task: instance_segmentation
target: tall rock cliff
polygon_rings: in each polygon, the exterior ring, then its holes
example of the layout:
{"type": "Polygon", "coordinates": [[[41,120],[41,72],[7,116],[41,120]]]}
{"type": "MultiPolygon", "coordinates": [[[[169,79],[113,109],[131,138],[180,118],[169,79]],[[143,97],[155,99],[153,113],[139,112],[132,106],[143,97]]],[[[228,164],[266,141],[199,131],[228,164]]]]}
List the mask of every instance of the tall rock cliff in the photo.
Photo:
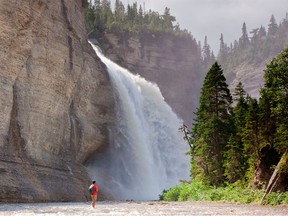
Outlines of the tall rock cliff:
{"type": "Polygon", "coordinates": [[[107,73],[87,41],[84,25],[83,11],[87,0],[59,0],[55,1],[39,0],[0,0],[0,202],[71,201],[84,201],[87,197],[87,187],[90,182],[86,169],[83,165],[86,159],[102,145],[108,141],[108,127],[112,125],[114,120],[114,101],[112,88],[107,73]]]}
{"type": "Polygon", "coordinates": [[[241,81],[244,86],[245,90],[251,97],[259,99],[260,95],[260,89],[265,86],[264,85],[264,71],[266,68],[267,64],[269,64],[272,59],[280,53],[278,53],[274,55],[262,60],[260,63],[256,64],[252,64],[248,62],[243,63],[234,68],[230,71],[227,72],[230,73],[231,78],[227,81],[229,81],[229,87],[232,93],[233,92],[234,92],[237,85],[241,81]]]}
{"type": "MultiPolygon", "coordinates": [[[[125,34],[117,35],[110,33],[106,33],[98,37],[100,43],[106,55],[115,62],[128,69],[133,73],[138,74],[152,82],[157,83],[167,103],[171,106],[174,111],[186,124],[190,125],[192,121],[193,115],[199,101],[200,90],[205,74],[201,72],[201,53],[195,40],[188,37],[178,37],[173,34],[165,32],[153,33],[148,32],[139,34],[125,34]]],[[[178,122],[179,126],[183,123],[178,122]]]]}

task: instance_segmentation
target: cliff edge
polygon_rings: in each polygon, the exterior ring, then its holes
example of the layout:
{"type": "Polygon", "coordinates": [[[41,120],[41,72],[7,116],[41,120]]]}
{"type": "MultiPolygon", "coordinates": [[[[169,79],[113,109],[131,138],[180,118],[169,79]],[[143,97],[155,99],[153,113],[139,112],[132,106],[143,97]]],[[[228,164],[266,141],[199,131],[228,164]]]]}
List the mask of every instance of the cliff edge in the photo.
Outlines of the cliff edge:
{"type": "Polygon", "coordinates": [[[104,67],[87,41],[83,15],[85,6],[87,2],[83,0],[60,0],[56,1],[36,0],[0,0],[0,122],[0,202],[85,201],[88,196],[89,177],[83,165],[89,156],[101,146],[108,142],[108,128],[114,123],[114,102],[113,91],[107,74],[104,67]]]}

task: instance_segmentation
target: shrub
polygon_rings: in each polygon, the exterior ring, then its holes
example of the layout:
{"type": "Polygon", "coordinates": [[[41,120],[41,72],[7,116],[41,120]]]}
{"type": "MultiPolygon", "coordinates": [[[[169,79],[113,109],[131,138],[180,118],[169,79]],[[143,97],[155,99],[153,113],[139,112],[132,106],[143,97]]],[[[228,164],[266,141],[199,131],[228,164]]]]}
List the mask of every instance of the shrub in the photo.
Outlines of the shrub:
{"type": "Polygon", "coordinates": [[[279,193],[273,192],[271,194],[267,195],[266,199],[264,203],[264,204],[273,205],[288,204],[288,192],[283,193],[277,192],[279,193]]]}
{"type": "MultiPolygon", "coordinates": [[[[163,200],[170,201],[224,201],[244,203],[258,202],[263,195],[264,191],[262,190],[253,190],[238,183],[233,184],[229,184],[225,186],[219,187],[214,187],[206,185],[202,182],[194,179],[191,183],[184,183],[168,190],[163,192],[161,196],[163,200]]],[[[269,199],[276,200],[281,200],[288,199],[288,195],[276,199],[275,197],[269,199]]]]}

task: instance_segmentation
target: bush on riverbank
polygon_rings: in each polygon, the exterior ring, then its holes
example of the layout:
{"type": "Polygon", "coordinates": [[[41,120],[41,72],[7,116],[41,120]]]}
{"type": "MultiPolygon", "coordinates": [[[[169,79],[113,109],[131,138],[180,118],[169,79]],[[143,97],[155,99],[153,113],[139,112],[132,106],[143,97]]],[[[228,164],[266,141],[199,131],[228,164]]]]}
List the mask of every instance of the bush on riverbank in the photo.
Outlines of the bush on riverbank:
{"type": "MultiPolygon", "coordinates": [[[[245,204],[255,202],[260,202],[261,199],[264,193],[264,190],[254,190],[237,183],[228,185],[224,187],[220,187],[206,186],[203,182],[194,180],[190,183],[183,183],[163,192],[163,194],[159,196],[161,200],[170,201],[209,201],[236,202],[245,204]]],[[[283,193],[272,193],[265,198],[264,204],[271,205],[288,204],[288,192],[283,193]]]]}

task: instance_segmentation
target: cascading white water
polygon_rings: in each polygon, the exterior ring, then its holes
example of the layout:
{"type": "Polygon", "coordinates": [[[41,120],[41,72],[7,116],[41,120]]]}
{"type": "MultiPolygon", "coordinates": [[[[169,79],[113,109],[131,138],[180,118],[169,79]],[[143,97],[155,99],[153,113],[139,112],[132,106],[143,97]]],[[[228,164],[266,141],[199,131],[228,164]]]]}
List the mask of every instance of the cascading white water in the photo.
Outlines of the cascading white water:
{"type": "Polygon", "coordinates": [[[106,196],[116,199],[123,200],[157,200],[162,191],[178,183],[180,179],[189,179],[189,158],[185,153],[189,150],[182,137],[181,132],[179,132],[180,120],[165,101],[158,87],[139,76],[133,75],[127,70],[119,66],[108,59],[92,44],[91,44],[103,63],[107,66],[108,72],[116,94],[117,102],[117,127],[111,131],[110,141],[106,148],[95,155],[95,159],[91,160],[87,166],[90,176],[98,181],[99,190],[104,191],[106,196]]]}

